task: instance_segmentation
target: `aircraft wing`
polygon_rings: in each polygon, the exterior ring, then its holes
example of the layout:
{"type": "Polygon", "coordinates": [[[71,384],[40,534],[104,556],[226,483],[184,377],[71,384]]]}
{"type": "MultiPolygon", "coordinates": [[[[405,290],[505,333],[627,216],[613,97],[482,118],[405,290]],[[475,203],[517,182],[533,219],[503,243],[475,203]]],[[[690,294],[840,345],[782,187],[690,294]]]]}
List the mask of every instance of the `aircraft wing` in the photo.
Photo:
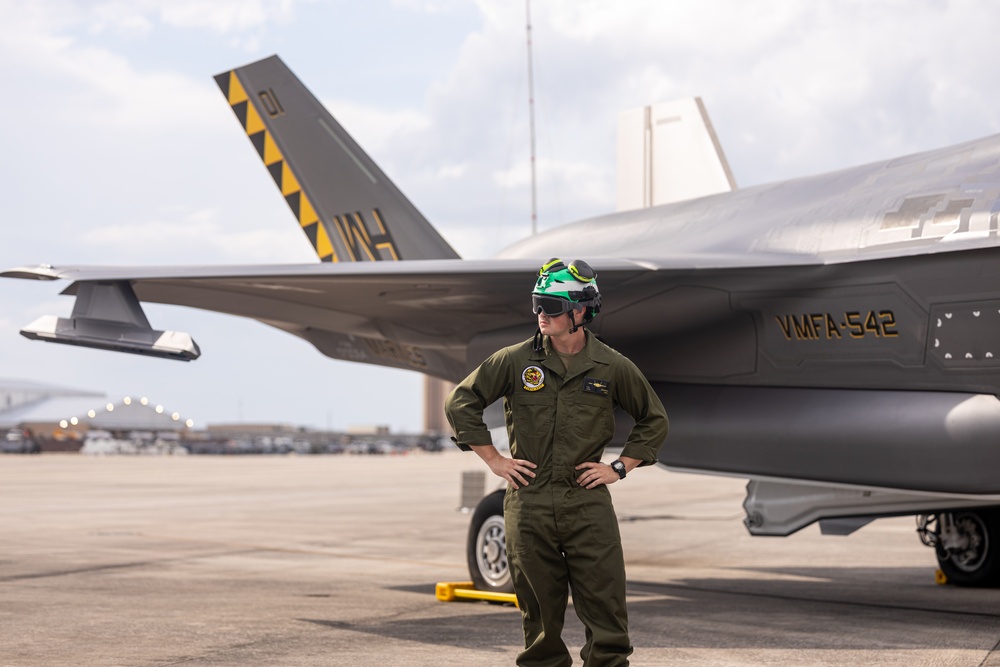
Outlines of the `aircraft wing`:
{"type": "MultiPolygon", "coordinates": [[[[24,327],[23,336],[57,342],[188,360],[198,357],[197,345],[186,350],[159,348],[151,341],[160,340],[164,332],[153,332],[141,310],[140,302],[180,305],[255,319],[301,337],[332,358],[408,369],[451,380],[462,379],[470,366],[469,347],[485,336],[496,335],[483,345],[493,346],[496,340],[514,342],[532,335],[534,328],[529,301],[531,277],[541,262],[533,260],[429,260],[302,265],[180,267],[23,267],[1,272],[0,277],[74,281],[63,293],[78,297],[71,318],[46,317],[24,327]],[[150,332],[144,339],[137,337],[141,329],[150,332]]],[[[638,263],[616,260],[599,264],[603,282],[610,286],[624,283],[654,269],[638,263]]]]}

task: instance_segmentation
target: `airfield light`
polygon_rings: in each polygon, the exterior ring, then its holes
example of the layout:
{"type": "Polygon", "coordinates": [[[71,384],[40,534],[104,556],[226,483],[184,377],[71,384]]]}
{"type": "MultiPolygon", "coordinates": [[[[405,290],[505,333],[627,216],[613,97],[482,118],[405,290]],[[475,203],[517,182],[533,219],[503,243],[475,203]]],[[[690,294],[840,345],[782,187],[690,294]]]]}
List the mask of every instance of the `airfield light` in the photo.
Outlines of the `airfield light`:
{"type": "Polygon", "coordinates": [[[59,422],[60,428],[64,429],[68,427],[68,423],[66,420],[62,420],[59,422]]]}
{"type": "Polygon", "coordinates": [[[180,417],[179,413],[175,412],[171,415],[172,420],[177,421],[178,421],[180,417]]]}
{"type": "Polygon", "coordinates": [[[141,405],[145,406],[148,404],[148,400],[146,397],[142,397],[140,400],[141,405]]]}
{"type": "Polygon", "coordinates": [[[123,400],[123,404],[127,406],[131,405],[132,400],[130,397],[126,396],[123,400]]]}
{"type": "Polygon", "coordinates": [[[78,418],[76,417],[72,417],[70,420],[70,424],[74,425],[74,426],[78,424],[79,422],[78,418]]]}
{"type": "Polygon", "coordinates": [[[106,410],[111,413],[114,409],[114,405],[112,403],[108,403],[106,406],[106,410]]]}
{"type": "Polygon", "coordinates": [[[96,412],[92,409],[88,411],[88,417],[92,419],[96,417],[96,412]]]}
{"type": "Polygon", "coordinates": [[[164,410],[162,405],[157,405],[155,408],[155,412],[158,414],[162,414],[164,410]]]}
{"type": "Polygon", "coordinates": [[[187,428],[193,428],[194,424],[193,420],[191,419],[187,419],[189,420],[186,420],[185,424],[187,428]]]}

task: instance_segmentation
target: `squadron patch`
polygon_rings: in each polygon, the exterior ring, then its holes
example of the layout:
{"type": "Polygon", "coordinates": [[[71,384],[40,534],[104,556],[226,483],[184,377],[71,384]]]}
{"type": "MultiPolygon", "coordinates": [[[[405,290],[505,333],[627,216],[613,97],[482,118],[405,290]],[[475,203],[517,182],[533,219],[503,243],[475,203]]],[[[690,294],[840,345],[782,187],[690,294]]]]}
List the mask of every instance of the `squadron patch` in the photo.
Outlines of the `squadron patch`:
{"type": "Polygon", "coordinates": [[[536,391],[544,387],[544,372],[539,366],[528,366],[522,372],[522,376],[523,388],[528,391],[536,391]]]}

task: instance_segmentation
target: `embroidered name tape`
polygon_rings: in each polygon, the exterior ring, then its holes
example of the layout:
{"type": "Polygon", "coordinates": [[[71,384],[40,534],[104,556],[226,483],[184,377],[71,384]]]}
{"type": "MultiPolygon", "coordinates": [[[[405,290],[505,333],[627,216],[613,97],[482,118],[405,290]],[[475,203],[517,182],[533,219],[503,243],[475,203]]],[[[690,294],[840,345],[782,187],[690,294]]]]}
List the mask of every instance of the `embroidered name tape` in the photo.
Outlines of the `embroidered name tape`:
{"type": "Polygon", "coordinates": [[[610,381],[588,377],[584,377],[583,391],[600,395],[607,396],[610,390],[610,381]]]}

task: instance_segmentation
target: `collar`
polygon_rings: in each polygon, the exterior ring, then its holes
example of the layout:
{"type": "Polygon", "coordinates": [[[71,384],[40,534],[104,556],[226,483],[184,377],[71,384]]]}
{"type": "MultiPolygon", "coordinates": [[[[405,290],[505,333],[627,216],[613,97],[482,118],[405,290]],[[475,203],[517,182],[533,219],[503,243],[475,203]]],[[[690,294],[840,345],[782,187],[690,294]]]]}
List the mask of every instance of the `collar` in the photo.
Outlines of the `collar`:
{"type": "MultiPolygon", "coordinates": [[[[611,349],[596,338],[590,329],[584,328],[585,345],[577,355],[578,359],[582,356],[584,363],[578,363],[574,365],[575,375],[589,370],[597,364],[611,364],[611,349]]],[[[563,368],[561,360],[555,361],[559,359],[558,352],[554,349],[549,336],[543,336],[543,349],[539,351],[533,351],[530,359],[538,361],[548,369],[561,375],[563,368]]]]}

